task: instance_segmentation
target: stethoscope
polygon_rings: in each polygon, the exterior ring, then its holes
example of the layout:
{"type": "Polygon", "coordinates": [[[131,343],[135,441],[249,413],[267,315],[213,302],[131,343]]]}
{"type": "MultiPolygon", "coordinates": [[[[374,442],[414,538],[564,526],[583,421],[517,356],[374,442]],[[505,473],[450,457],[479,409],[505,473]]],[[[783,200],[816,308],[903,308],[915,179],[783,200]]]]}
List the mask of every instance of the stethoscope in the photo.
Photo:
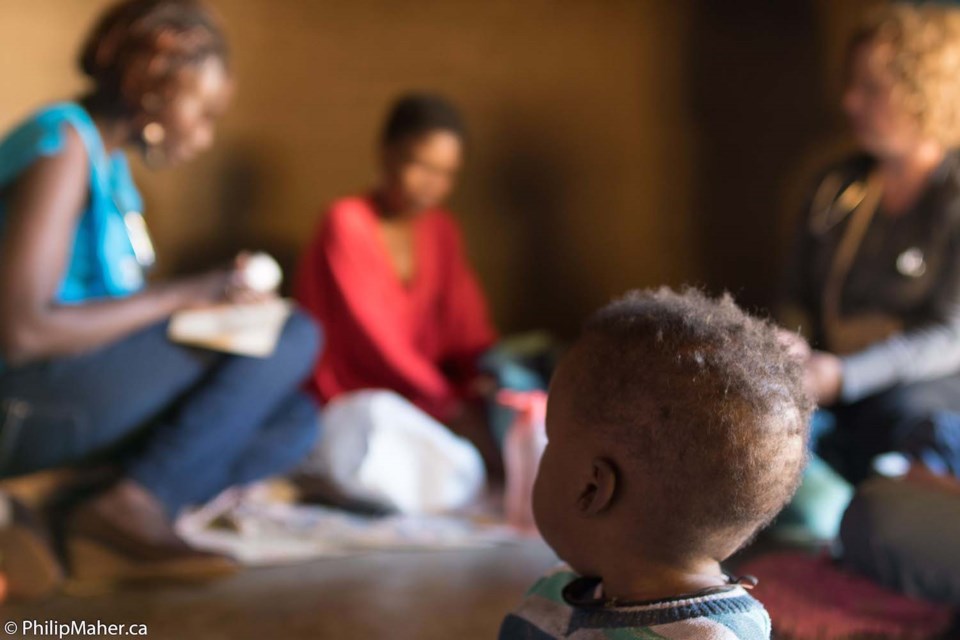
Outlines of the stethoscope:
{"type": "MultiPolygon", "coordinates": [[[[836,174],[830,174],[821,184],[814,197],[812,205],[813,212],[809,221],[810,230],[817,236],[821,236],[841,222],[845,218],[865,200],[867,193],[866,181],[856,180],[844,187],[836,174]]],[[[910,247],[898,255],[895,265],[898,273],[909,278],[920,278],[927,272],[927,259],[920,247],[910,247]]]]}

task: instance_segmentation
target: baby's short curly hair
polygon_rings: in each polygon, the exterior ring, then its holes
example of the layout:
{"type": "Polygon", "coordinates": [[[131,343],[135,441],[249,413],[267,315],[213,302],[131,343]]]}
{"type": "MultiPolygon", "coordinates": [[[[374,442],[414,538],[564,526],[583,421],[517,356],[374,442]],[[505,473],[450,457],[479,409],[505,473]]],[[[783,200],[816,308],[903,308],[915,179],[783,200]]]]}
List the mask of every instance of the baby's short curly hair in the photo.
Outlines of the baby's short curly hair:
{"type": "Polygon", "coordinates": [[[916,120],[923,134],[937,140],[950,149],[960,144],[960,27],[960,9],[938,4],[913,5],[902,3],[896,3],[882,7],[870,15],[851,39],[849,46],[850,52],[865,44],[888,46],[891,53],[885,65],[893,81],[895,98],[906,112],[916,120]]]}
{"type": "Polygon", "coordinates": [[[727,294],[715,300],[692,288],[678,293],[663,287],[655,291],[634,291],[601,309],[589,319],[578,347],[577,367],[570,405],[577,423],[590,426],[622,452],[636,473],[644,511],[636,515],[647,541],[651,529],[656,529],[658,544],[679,553],[711,543],[711,537],[722,538],[724,546],[744,544],[782,509],[798,486],[806,458],[808,423],[813,406],[804,389],[802,368],[781,343],[772,323],[745,314],[727,294]]]}

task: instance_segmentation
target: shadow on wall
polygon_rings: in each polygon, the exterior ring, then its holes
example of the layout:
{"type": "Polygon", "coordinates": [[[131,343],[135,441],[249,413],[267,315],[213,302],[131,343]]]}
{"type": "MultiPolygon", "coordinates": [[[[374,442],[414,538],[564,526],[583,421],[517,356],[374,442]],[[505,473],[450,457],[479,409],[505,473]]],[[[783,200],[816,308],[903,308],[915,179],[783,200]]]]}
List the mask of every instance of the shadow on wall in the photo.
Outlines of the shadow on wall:
{"type": "Polygon", "coordinates": [[[570,186],[576,178],[576,168],[566,159],[572,157],[561,147],[562,139],[539,125],[535,116],[526,117],[514,111],[500,114],[494,136],[503,142],[489,145],[499,151],[498,156],[491,159],[494,169],[490,177],[488,198],[495,203],[501,231],[498,238],[487,241],[501,244],[495,250],[503,256],[498,265],[499,273],[497,279],[502,289],[501,298],[508,315],[503,321],[506,326],[518,327],[524,330],[549,327],[560,335],[576,335],[579,328],[578,319],[570,315],[570,309],[589,309],[593,303],[588,271],[579,264],[576,246],[571,246],[570,217],[570,186]]]}
{"type": "Polygon", "coordinates": [[[698,229],[704,270],[710,289],[728,289],[747,306],[769,308],[775,302],[784,265],[782,243],[783,216],[792,215],[785,205],[786,182],[795,176],[812,139],[831,129],[831,112],[824,107],[821,57],[825,49],[818,23],[815,3],[748,0],[731,4],[700,0],[693,14],[689,79],[693,113],[701,129],[696,139],[698,163],[696,170],[698,229]]]}
{"type": "Polygon", "coordinates": [[[188,195],[210,203],[203,226],[211,231],[187,238],[177,246],[168,269],[172,274],[189,274],[228,264],[242,250],[267,252],[275,257],[280,264],[285,275],[283,294],[289,294],[300,248],[297,244],[275,236],[266,237],[257,230],[269,226],[269,221],[257,220],[272,209],[264,203],[268,193],[266,186],[269,174],[254,145],[224,141],[225,148],[218,149],[216,166],[211,169],[212,183],[197,181],[196,192],[188,195]]]}

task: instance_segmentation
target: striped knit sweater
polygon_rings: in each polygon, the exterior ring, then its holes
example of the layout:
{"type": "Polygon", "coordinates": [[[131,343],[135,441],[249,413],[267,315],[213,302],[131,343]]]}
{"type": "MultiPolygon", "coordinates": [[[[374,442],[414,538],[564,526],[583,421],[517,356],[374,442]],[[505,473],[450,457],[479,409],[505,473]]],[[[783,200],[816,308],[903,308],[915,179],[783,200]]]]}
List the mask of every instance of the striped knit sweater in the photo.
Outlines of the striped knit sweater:
{"type": "Polygon", "coordinates": [[[641,639],[698,640],[769,640],[771,631],[770,619],[762,605],[740,586],[732,586],[706,594],[652,602],[613,606],[596,601],[600,581],[579,577],[565,565],[540,580],[532,587],[518,609],[505,618],[500,631],[499,640],[550,640],[564,638],[575,640],[618,640],[641,639]]]}

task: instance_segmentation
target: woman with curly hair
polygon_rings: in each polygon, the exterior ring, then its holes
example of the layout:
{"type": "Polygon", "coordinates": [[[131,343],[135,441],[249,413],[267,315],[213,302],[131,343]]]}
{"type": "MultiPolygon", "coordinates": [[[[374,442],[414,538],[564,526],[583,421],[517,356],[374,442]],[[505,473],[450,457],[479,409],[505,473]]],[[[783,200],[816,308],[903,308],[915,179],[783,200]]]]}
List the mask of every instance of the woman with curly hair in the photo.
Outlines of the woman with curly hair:
{"type": "MultiPolygon", "coordinates": [[[[838,428],[823,441],[823,455],[848,479],[857,483],[870,473],[875,456],[890,451],[912,452],[938,471],[958,472],[958,459],[941,440],[944,412],[960,412],[960,156],[954,151],[960,141],[960,11],[942,6],[891,5],[872,18],[852,39],[847,53],[847,80],[842,103],[860,152],[826,171],[813,191],[790,274],[789,307],[804,313],[816,351],[806,354],[808,385],[819,403],[834,414],[838,428]]],[[[801,324],[793,313],[789,328],[801,324]]]]}
{"type": "Polygon", "coordinates": [[[960,10],[939,5],[892,4],[871,17],[851,39],[847,54],[843,105],[860,152],[824,171],[814,188],[800,230],[783,317],[785,327],[795,332],[798,325],[807,328],[816,351],[784,330],[806,362],[807,388],[825,410],[813,424],[814,450],[854,485],[873,475],[907,475],[906,482],[876,476],[860,484],[848,508],[850,492],[814,459],[791,511],[780,522],[801,522],[810,534],[831,537],[838,532],[846,565],[888,586],[918,597],[960,605],[960,482],[960,256],[960,16],[960,10]]]}
{"type": "MultiPolygon", "coordinates": [[[[299,388],[312,366],[320,342],[315,324],[297,312],[287,322],[274,355],[263,359],[220,355],[176,345],[167,338],[167,319],[181,309],[259,297],[239,277],[241,265],[159,284],[144,283],[154,255],[140,213],[143,204],[128,169],[125,151],[138,152],[150,167],[182,164],[211,145],[216,122],[231,100],[227,44],[218,20],[201,2],[189,0],[122,0],[103,15],[85,44],[79,62],[91,88],[80,100],[45,107],[5,135],[0,147],[0,478],[97,460],[109,462],[119,472],[111,481],[85,492],[56,513],[58,536],[74,579],[102,584],[157,579],[207,579],[233,571],[232,561],[188,547],[171,526],[180,508],[207,500],[225,488],[291,469],[308,451],[315,436],[315,405],[299,388]]],[[[58,581],[58,569],[39,540],[0,534],[0,542],[21,541],[19,549],[0,549],[34,584],[23,591],[43,592],[58,581]]]]}

